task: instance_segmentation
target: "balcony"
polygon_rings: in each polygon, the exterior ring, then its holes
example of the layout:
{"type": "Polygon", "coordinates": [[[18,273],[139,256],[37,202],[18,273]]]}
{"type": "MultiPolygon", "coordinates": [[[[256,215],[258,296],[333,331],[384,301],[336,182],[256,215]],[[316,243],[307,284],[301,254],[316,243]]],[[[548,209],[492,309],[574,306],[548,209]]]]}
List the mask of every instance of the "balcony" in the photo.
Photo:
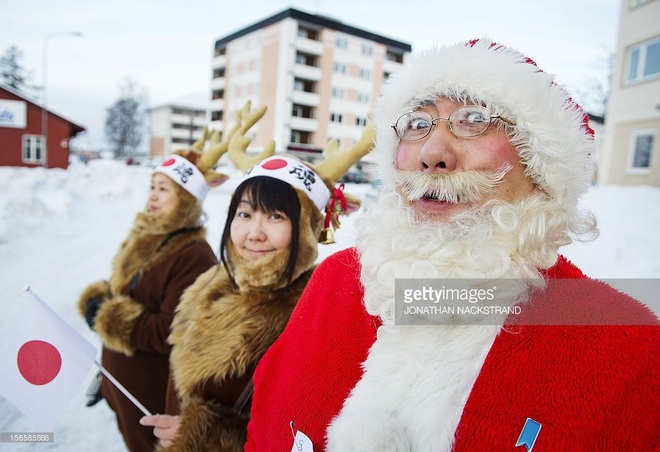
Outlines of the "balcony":
{"type": "Polygon", "coordinates": [[[220,111],[225,110],[225,103],[224,98],[218,98],[220,99],[215,99],[210,101],[209,110],[212,111],[220,111]]]}
{"type": "Polygon", "coordinates": [[[212,62],[212,68],[225,67],[226,65],[226,55],[221,55],[213,57],[212,62]]]}
{"type": "Polygon", "coordinates": [[[293,75],[296,77],[308,80],[315,81],[321,81],[322,70],[318,67],[299,64],[295,64],[293,67],[293,75]]]}
{"type": "Polygon", "coordinates": [[[226,78],[224,77],[220,77],[218,78],[212,79],[211,82],[210,87],[211,85],[211,90],[220,89],[224,88],[226,85],[226,78]]]}
{"type": "Polygon", "coordinates": [[[300,117],[290,117],[290,128],[294,130],[298,130],[308,132],[315,132],[318,128],[318,122],[316,119],[300,117]]]}
{"type": "Polygon", "coordinates": [[[293,103],[299,104],[307,106],[318,107],[320,104],[320,95],[316,93],[301,91],[294,90],[291,95],[291,99],[293,103]]]}
{"type": "Polygon", "coordinates": [[[398,62],[387,59],[385,59],[384,62],[383,67],[383,71],[387,73],[389,73],[396,72],[402,65],[402,63],[398,63],[398,62]]]}
{"type": "Polygon", "coordinates": [[[183,129],[171,129],[170,131],[170,135],[172,138],[187,139],[195,139],[202,135],[201,134],[200,132],[183,129]]]}
{"type": "Polygon", "coordinates": [[[321,56],[323,49],[323,43],[315,40],[299,37],[295,40],[295,47],[296,49],[309,54],[321,56]]]}

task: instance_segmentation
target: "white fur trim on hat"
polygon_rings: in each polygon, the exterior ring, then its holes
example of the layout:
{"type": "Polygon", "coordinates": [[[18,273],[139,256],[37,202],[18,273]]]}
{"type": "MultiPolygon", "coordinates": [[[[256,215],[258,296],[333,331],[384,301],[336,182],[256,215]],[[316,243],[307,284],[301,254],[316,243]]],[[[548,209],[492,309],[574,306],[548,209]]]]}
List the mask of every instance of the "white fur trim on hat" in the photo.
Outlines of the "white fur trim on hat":
{"type": "Polygon", "coordinates": [[[164,174],[169,177],[175,182],[181,186],[192,195],[202,204],[208,191],[208,186],[204,177],[200,170],[191,162],[185,158],[176,154],[172,154],[164,159],[154,170],[154,173],[159,172],[164,174]]]}
{"type": "Polygon", "coordinates": [[[394,172],[393,161],[399,141],[391,127],[399,116],[439,97],[448,97],[458,101],[469,101],[483,104],[494,114],[502,114],[516,123],[511,140],[516,147],[530,177],[546,194],[569,208],[575,208],[578,199],[589,187],[593,171],[595,147],[592,130],[588,127],[586,115],[564,88],[556,83],[553,76],[540,70],[533,61],[514,49],[497,44],[487,38],[471,42],[433,48],[412,56],[405,66],[391,76],[384,86],[375,114],[377,137],[374,154],[378,161],[384,190],[394,190],[394,172]]]}
{"type": "Polygon", "coordinates": [[[314,170],[297,159],[289,156],[279,155],[265,159],[246,172],[243,181],[258,176],[265,176],[274,178],[285,182],[305,193],[312,201],[320,211],[324,210],[330,198],[330,192],[320,176],[314,170]]]}

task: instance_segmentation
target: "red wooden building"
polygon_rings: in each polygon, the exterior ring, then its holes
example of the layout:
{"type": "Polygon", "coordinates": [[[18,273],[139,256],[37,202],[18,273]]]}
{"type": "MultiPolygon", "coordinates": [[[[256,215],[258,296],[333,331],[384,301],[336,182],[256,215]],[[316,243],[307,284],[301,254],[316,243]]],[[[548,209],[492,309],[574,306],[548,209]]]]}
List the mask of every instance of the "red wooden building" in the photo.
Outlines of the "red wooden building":
{"type": "Polygon", "coordinates": [[[43,166],[49,168],[67,168],[69,159],[69,140],[86,130],[83,127],[49,111],[46,112],[47,124],[47,146],[44,150],[43,111],[41,107],[13,88],[0,84],[0,166],[19,166],[34,167],[43,166]]]}

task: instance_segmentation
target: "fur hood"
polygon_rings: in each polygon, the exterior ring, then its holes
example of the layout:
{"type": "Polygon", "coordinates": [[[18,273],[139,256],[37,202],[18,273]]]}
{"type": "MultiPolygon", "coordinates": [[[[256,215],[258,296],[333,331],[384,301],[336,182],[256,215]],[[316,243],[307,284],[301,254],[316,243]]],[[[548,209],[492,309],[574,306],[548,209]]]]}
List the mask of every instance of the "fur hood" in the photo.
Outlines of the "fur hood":
{"type": "Polygon", "coordinates": [[[280,335],[311,274],[317,255],[317,238],[322,226],[322,215],[307,195],[295,188],[301,208],[297,255],[291,283],[283,280],[282,276],[289,258],[289,249],[248,263],[238,256],[231,241],[227,245],[227,261],[231,278],[225,266],[218,265],[204,273],[184,293],[178,306],[168,341],[174,346],[171,357],[173,379],[180,397],[192,394],[197,384],[213,378],[219,382],[224,378],[230,378],[242,375],[257,361],[280,335]],[[223,344],[223,347],[210,347],[209,344],[223,344]]]}
{"type": "MultiPolygon", "coordinates": [[[[253,262],[247,262],[238,256],[233,244],[230,240],[227,244],[227,262],[231,275],[241,292],[260,291],[271,291],[285,287],[290,283],[282,279],[289,257],[289,249],[281,253],[261,258],[253,262]]],[[[310,198],[299,189],[293,187],[300,204],[300,212],[298,246],[295,266],[291,278],[292,282],[296,280],[305,272],[312,267],[318,255],[318,240],[323,224],[323,217],[310,198]]]]}

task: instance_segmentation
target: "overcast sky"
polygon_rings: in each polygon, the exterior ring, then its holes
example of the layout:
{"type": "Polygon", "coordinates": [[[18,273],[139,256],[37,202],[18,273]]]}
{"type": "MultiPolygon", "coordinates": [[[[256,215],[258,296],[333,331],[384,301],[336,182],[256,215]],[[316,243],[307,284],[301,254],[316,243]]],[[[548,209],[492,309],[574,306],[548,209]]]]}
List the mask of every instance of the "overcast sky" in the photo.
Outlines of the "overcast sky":
{"type": "Polygon", "coordinates": [[[552,73],[577,96],[595,78],[604,78],[604,61],[615,49],[621,0],[412,0],[242,0],[238,1],[172,0],[0,0],[0,54],[13,45],[23,52],[22,64],[31,74],[31,84],[42,86],[45,41],[47,50],[46,67],[47,105],[49,109],[86,128],[87,134],[75,140],[78,145],[88,143],[96,148],[104,141],[103,123],[106,109],[119,98],[121,83],[128,77],[147,90],[151,107],[170,102],[194,92],[209,93],[212,52],[216,40],[291,7],[310,13],[329,16],[346,24],[411,44],[414,52],[436,44],[447,44],[485,36],[518,49],[536,61],[543,70],[552,73]],[[80,31],[81,38],[57,34],[46,37],[52,32],[80,31]]]}

